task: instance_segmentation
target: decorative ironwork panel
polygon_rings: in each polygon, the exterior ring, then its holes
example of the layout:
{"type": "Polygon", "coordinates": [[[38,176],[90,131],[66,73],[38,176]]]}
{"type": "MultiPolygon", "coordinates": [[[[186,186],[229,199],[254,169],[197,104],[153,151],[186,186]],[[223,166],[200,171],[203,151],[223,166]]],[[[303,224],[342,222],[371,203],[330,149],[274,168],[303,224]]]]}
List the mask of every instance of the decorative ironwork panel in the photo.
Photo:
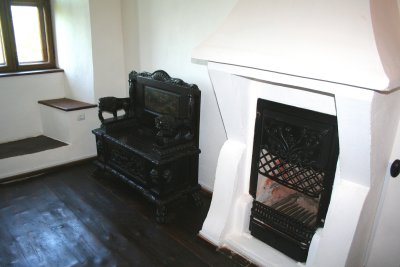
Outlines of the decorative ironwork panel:
{"type": "Polygon", "coordinates": [[[338,145],[337,137],[336,120],[333,116],[302,109],[291,107],[281,104],[266,101],[269,105],[259,108],[256,129],[253,152],[253,168],[257,167],[258,173],[288,187],[311,197],[319,197],[324,190],[326,186],[331,186],[332,184],[337,157],[338,145]],[[326,178],[330,181],[325,182],[326,178]],[[286,110],[287,106],[290,111],[286,110]]]}
{"type": "Polygon", "coordinates": [[[319,131],[291,125],[289,123],[278,121],[269,117],[265,117],[262,130],[262,142],[260,146],[259,165],[259,173],[267,177],[298,191],[313,197],[318,197],[320,193],[324,190],[323,180],[325,176],[325,171],[321,168],[317,162],[323,148],[323,144],[322,139],[326,137],[328,133],[327,129],[319,131]]]}
{"type": "Polygon", "coordinates": [[[297,260],[305,261],[311,240],[317,228],[323,226],[329,204],[339,150],[336,117],[331,115],[316,112],[265,100],[259,99],[257,105],[257,116],[255,126],[250,185],[250,192],[254,198],[249,227],[252,235],[267,243],[297,260]]]}

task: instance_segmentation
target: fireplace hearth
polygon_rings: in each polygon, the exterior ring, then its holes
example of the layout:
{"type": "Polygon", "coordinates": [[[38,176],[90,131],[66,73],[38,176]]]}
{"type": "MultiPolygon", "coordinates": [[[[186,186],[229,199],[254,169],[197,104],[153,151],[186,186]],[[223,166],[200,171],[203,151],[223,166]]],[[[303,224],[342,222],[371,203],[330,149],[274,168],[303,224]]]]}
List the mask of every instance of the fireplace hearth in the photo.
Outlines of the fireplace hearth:
{"type": "Polygon", "coordinates": [[[250,184],[250,194],[254,197],[249,226],[252,235],[284,253],[298,261],[306,262],[309,247],[313,236],[318,227],[323,227],[330,199],[339,150],[338,145],[337,122],[335,116],[330,115],[286,105],[258,98],[255,127],[250,184]]]}

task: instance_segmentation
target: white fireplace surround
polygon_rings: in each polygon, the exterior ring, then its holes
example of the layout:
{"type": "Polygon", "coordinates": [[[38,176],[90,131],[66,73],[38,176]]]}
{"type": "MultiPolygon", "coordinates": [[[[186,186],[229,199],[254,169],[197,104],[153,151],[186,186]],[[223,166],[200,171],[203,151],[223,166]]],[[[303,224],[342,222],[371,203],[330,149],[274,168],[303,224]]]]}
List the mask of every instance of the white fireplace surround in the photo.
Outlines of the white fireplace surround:
{"type": "Polygon", "coordinates": [[[390,165],[389,159],[398,125],[400,92],[397,88],[400,81],[400,53],[394,53],[393,47],[400,48],[400,19],[397,1],[325,0],[318,1],[272,0],[240,0],[220,29],[194,51],[193,57],[208,61],[209,74],[214,88],[227,137],[219,156],[211,206],[200,233],[201,236],[217,246],[226,246],[257,264],[264,266],[364,266],[367,256],[384,179],[390,165]],[[298,263],[250,235],[248,230],[252,198],[249,192],[250,171],[256,110],[256,103],[258,98],[274,101],[337,116],[340,152],[331,200],[324,227],[317,230],[312,241],[306,264],[298,263]],[[391,29],[382,29],[384,25],[397,25],[391,29]],[[382,17],[382,12],[387,12],[386,17],[382,17]]]}

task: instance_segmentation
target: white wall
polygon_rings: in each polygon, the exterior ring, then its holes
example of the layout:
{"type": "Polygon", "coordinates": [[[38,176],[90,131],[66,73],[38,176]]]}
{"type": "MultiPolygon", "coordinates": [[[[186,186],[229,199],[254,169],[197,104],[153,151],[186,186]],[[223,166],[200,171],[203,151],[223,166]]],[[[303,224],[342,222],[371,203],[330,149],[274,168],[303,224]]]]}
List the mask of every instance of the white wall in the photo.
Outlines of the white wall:
{"type": "Polygon", "coordinates": [[[127,76],[130,70],[145,71],[166,70],[171,76],[181,78],[188,82],[197,84],[202,92],[200,145],[202,150],[200,158],[199,182],[207,189],[212,190],[214,181],[215,170],[220,148],[226,137],[208,74],[206,66],[197,62],[192,62],[191,57],[192,50],[214,30],[229,12],[237,0],[195,0],[191,1],[179,0],[158,1],[154,0],[52,0],[56,45],[59,67],[64,69],[64,73],[4,78],[0,78],[0,101],[3,111],[0,115],[0,123],[7,126],[1,128],[0,143],[43,133],[37,100],[65,97],[96,104],[98,97],[110,95],[123,97],[127,95],[127,76]]]}
{"type": "MultiPolygon", "coordinates": [[[[400,230],[399,226],[400,220],[400,214],[398,204],[400,201],[400,181],[399,177],[395,178],[391,177],[387,169],[380,207],[377,214],[375,223],[376,228],[374,234],[375,234],[370,241],[370,252],[368,260],[365,266],[370,267],[380,266],[391,267],[399,267],[400,261],[400,241],[399,243],[400,230]]],[[[400,123],[397,128],[397,137],[394,144],[391,157],[388,163],[392,163],[396,159],[400,158],[400,123]]]]}
{"type": "Polygon", "coordinates": [[[91,32],[92,45],[93,69],[94,95],[96,103],[99,97],[109,96],[124,97],[128,95],[128,74],[125,69],[122,32],[121,3],[119,0],[90,0],[90,10],[91,32]]]}
{"type": "Polygon", "coordinates": [[[91,134],[91,130],[98,126],[97,111],[95,108],[66,112],[42,105],[37,105],[40,110],[41,119],[43,123],[43,134],[50,137],[69,144],[55,149],[46,150],[41,152],[2,159],[0,161],[0,179],[47,168],[89,158],[96,155],[96,148],[93,134],[91,134]],[[84,114],[86,120],[78,120],[77,117],[84,114]]]}
{"type": "Polygon", "coordinates": [[[234,5],[238,0],[190,0],[167,0],[163,1],[153,0],[138,0],[134,3],[130,0],[122,0],[124,42],[127,70],[134,69],[138,71],[147,71],[151,72],[160,69],[167,71],[171,76],[181,78],[187,82],[197,84],[202,92],[200,136],[200,145],[201,151],[199,169],[199,183],[205,188],[212,191],[214,180],[217,160],[221,146],[226,139],[225,133],[206,66],[198,62],[192,62],[191,55],[194,48],[218,27],[234,5]],[[136,48],[137,54],[133,53],[136,48]],[[134,20],[137,15],[137,21],[134,20]]]}
{"type": "Polygon", "coordinates": [[[56,40],[58,62],[60,67],[64,69],[66,73],[53,73],[36,75],[5,77],[0,78],[0,104],[2,108],[0,115],[0,122],[2,126],[0,129],[0,143],[11,141],[42,134],[43,132],[38,100],[68,97],[92,103],[94,102],[93,83],[93,66],[92,59],[88,0],[54,0],[52,3],[55,36],[56,40]]]}
{"type": "Polygon", "coordinates": [[[0,104],[2,108],[0,115],[0,143],[43,134],[47,134],[55,138],[67,142],[69,145],[62,148],[30,155],[0,160],[0,178],[8,177],[14,175],[90,157],[95,155],[95,140],[91,130],[100,125],[96,109],[92,109],[74,112],[62,112],[54,109],[44,108],[36,102],[39,100],[66,97],[91,103],[97,102],[97,97],[106,95],[125,96],[127,91],[127,79],[123,54],[121,6],[119,0],[112,1],[102,0],[53,0],[52,4],[56,47],[56,52],[58,59],[58,64],[65,72],[36,75],[8,77],[0,77],[0,104]],[[77,115],[85,115],[85,121],[77,121],[77,115]],[[58,129],[65,129],[58,135],[52,136],[58,129]],[[65,135],[69,136],[68,141],[60,137],[65,135]],[[49,120],[57,114],[57,119],[49,120]]]}
{"type": "Polygon", "coordinates": [[[123,40],[124,49],[125,65],[125,73],[128,73],[133,70],[137,70],[140,68],[139,59],[139,25],[138,27],[139,21],[138,5],[137,0],[122,0],[122,18],[123,40]]]}
{"type": "Polygon", "coordinates": [[[42,126],[38,101],[39,100],[64,97],[64,78],[63,73],[50,73],[46,74],[21,76],[5,77],[0,77],[0,104],[1,108],[0,117],[0,143],[17,140],[42,134],[42,126]]]}
{"type": "Polygon", "coordinates": [[[127,95],[127,75],[125,72],[123,49],[121,6],[119,0],[110,1],[106,0],[53,0],[54,20],[57,51],[59,67],[64,69],[66,80],[66,96],[70,98],[91,103],[96,103],[99,97],[114,95],[112,96],[123,97],[127,95]]]}
{"type": "Polygon", "coordinates": [[[57,50],[58,66],[65,70],[65,96],[73,99],[91,103],[94,103],[94,92],[92,48],[91,29],[90,19],[89,0],[53,0],[52,4],[54,25],[55,39],[57,50]]]}

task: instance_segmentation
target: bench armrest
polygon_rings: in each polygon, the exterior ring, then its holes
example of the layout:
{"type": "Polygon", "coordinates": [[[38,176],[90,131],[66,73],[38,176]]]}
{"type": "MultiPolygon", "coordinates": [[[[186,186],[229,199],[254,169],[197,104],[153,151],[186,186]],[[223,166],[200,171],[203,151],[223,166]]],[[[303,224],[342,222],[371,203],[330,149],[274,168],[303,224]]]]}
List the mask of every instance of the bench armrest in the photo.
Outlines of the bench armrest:
{"type": "Polygon", "coordinates": [[[130,98],[126,98],[106,97],[102,97],[104,98],[99,98],[99,107],[98,116],[102,124],[103,122],[104,124],[104,118],[102,113],[104,112],[111,113],[113,116],[113,120],[117,120],[117,112],[120,110],[124,110],[125,114],[124,117],[126,118],[130,116],[131,104],[130,98]]]}
{"type": "Polygon", "coordinates": [[[192,140],[193,138],[193,133],[191,121],[188,119],[179,119],[169,115],[161,115],[155,118],[155,129],[157,130],[156,139],[157,145],[161,146],[172,145],[192,140]]]}

